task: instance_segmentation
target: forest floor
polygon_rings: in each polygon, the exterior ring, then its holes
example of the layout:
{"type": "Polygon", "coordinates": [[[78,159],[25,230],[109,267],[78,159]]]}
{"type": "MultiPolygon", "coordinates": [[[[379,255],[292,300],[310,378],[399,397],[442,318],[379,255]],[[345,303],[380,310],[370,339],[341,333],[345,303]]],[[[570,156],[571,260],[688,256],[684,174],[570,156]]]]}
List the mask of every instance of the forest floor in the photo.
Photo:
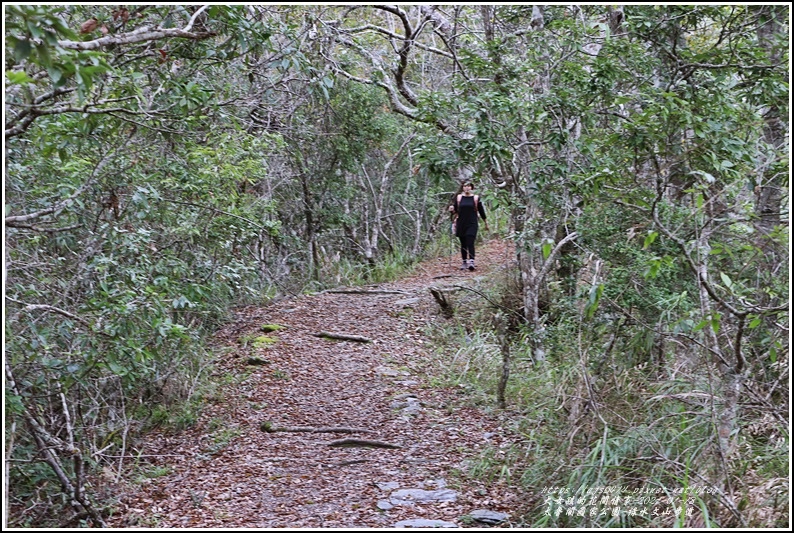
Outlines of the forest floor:
{"type": "Polygon", "coordinates": [[[136,471],[143,473],[127,483],[109,527],[244,528],[377,528],[438,526],[443,527],[515,527],[510,518],[531,499],[504,483],[465,475],[485,450],[515,445],[520,438],[507,429],[508,414],[492,407],[474,408],[461,387],[444,386],[428,361],[455,355],[434,353],[433,341],[425,336],[429,324],[445,320],[429,288],[471,284],[476,277],[490,276],[515,258],[510,242],[489,239],[478,246],[477,271],[460,271],[458,255],[426,261],[409,276],[390,283],[300,296],[262,307],[240,308],[236,320],[216,336],[224,354],[215,364],[213,380],[222,385],[202,411],[196,424],[184,431],[156,432],[137,445],[140,456],[136,471]],[[263,332],[265,323],[285,326],[276,332],[263,332]],[[349,336],[350,340],[323,338],[322,333],[349,336]]]}

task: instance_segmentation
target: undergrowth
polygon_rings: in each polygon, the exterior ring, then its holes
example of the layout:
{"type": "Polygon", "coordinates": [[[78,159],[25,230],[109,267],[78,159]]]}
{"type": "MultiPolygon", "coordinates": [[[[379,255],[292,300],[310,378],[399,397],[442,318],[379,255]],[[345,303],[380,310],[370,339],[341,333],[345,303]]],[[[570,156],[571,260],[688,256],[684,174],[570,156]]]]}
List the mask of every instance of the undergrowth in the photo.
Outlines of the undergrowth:
{"type": "MultiPolygon", "coordinates": [[[[642,356],[644,338],[637,329],[616,335],[609,323],[585,323],[576,311],[576,298],[562,299],[547,320],[547,345],[552,347],[543,363],[534,363],[528,345],[526,327],[509,334],[511,361],[504,412],[514,441],[508,448],[488,448],[470,462],[461,475],[491,483],[508,483],[527,503],[511,515],[514,527],[788,527],[788,430],[770,415],[758,417],[751,406],[744,407],[741,428],[734,437],[739,450],[727,459],[721,453],[715,430],[718,396],[714,383],[715,369],[678,345],[668,350],[661,361],[642,356]]],[[[486,409],[497,409],[496,387],[501,373],[500,332],[492,317],[505,312],[504,302],[515,304],[515,281],[502,273],[454,295],[455,316],[448,321],[435,323],[428,335],[437,341],[433,363],[439,384],[464,389],[466,403],[486,409]]]]}

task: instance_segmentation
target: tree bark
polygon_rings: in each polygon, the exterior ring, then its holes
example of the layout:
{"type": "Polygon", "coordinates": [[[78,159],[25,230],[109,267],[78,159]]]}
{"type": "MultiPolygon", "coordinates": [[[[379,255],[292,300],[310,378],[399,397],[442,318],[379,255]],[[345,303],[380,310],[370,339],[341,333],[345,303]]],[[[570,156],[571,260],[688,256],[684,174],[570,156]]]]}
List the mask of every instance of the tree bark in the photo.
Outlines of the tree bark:
{"type": "Polygon", "coordinates": [[[509,334],[508,328],[506,324],[507,318],[503,317],[497,327],[499,341],[502,360],[501,372],[497,388],[497,404],[500,409],[506,409],[506,387],[510,376],[511,352],[509,334]]]}
{"type": "Polygon", "coordinates": [[[319,258],[316,240],[315,227],[315,223],[313,213],[313,206],[314,204],[306,172],[302,171],[300,175],[301,187],[303,194],[303,202],[304,214],[306,222],[306,235],[309,248],[309,263],[308,268],[311,279],[318,280],[319,276],[318,270],[319,258]]]}
{"type": "MultiPolygon", "coordinates": [[[[764,116],[764,140],[771,149],[773,160],[765,162],[761,183],[757,184],[756,191],[756,213],[759,218],[758,227],[764,234],[768,234],[772,229],[780,224],[782,198],[781,175],[777,164],[785,147],[786,139],[786,130],[781,117],[781,111],[776,102],[771,102],[764,116]]],[[[775,44],[775,38],[783,33],[782,24],[787,20],[788,6],[769,6],[764,5],[751,7],[758,13],[757,32],[759,42],[767,54],[770,65],[776,65],[780,63],[783,50],[775,44]]]]}

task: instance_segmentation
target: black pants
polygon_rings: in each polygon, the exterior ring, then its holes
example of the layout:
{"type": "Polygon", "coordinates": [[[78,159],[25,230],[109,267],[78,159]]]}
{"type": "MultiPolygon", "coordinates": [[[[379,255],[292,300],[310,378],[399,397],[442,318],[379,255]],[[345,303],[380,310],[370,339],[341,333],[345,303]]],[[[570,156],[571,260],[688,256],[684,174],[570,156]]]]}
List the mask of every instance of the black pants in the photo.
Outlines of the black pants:
{"type": "Polygon", "coordinates": [[[468,259],[475,260],[475,245],[476,235],[465,235],[458,237],[461,244],[461,252],[462,260],[465,261],[468,259]]]}

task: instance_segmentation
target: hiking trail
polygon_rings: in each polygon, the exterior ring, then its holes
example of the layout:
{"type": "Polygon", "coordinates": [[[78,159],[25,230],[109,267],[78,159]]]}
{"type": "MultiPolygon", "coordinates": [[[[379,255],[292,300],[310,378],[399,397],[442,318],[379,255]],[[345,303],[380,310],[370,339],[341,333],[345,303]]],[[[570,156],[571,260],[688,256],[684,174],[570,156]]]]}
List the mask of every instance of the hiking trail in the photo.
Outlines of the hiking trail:
{"type": "Polygon", "coordinates": [[[491,239],[478,246],[477,271],[458,271],[458,255],[423,262],[410,277],[379,285],[333,290],[287,299],[261,307],[240,308],[234,321],[216,335],[216,343],[225,347],[212,372],[219,391],[203,409],[196,424],[183,431],[155,432],[136,445],[139,472],[150,472],[125,486],[117,514],[108,519],[108,527],[274,528],[511,527],[510,516],[528,502],[503,482],[487,484],[459,473],[485,449],[515,445],[521,439],[506,429],[507,414],[490,405],[481,409],[467,406],[465,390],[459,387],[442,388],[428,372],[431,344],[424,334],[428,323],[446,320],[429,289],[465,284],[499,270],[514,259],[511,243],[491,239]],[[263,325],[280,325],[284,329],[264,330],[263,325]]]}

